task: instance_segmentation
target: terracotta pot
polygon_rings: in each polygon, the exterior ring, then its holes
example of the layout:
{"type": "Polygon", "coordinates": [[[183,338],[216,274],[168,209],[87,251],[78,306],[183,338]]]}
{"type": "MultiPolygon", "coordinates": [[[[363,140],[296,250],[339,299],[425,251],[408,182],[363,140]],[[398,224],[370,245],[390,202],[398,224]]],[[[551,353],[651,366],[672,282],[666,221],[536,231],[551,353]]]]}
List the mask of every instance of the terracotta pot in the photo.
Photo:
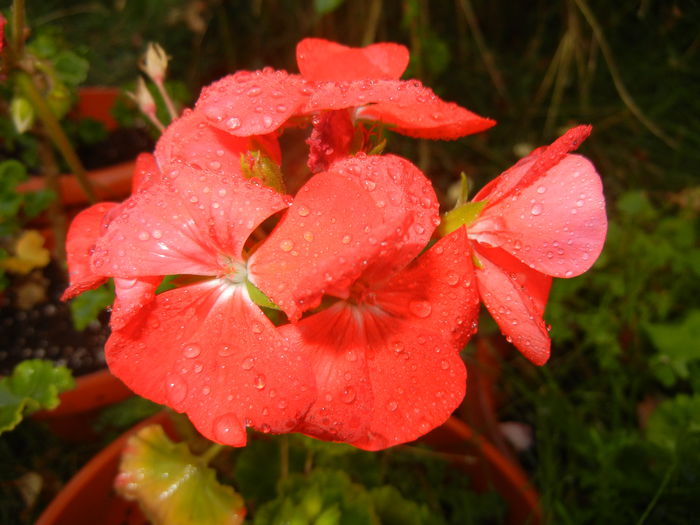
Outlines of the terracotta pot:
{"type": "Polygon", "coordinates": [[[144,525],[148,523],[138,509],[138,506],[117,496],[113,488],[114,480],[118,471],[120,456],[128,438],[144,426],[156,423],[163,425],[172,434],[166,412],[159,412],[123,434],[89,461],[66,485],[40,516],[35,525],[144,525]]]}
{"type": "MultiPolygon", "coordinates": [[[[47,508],[35,525],[115,525],[119,524],[144,525],[148,523],[143,517],[135,503],[128,503],[114,493],[113,484],[117,474],[121,452],[129,436],[147,424],[158,423],[163,424],[167,434],[173,437],[175,433],[165,412],[161,412],[143,422],[120,437],[91,460],[76,474],[47,508]]],[[[492,444],[476,435],[467,425],[455,418],[450,418],[443,426],[433,431],[421,440],[450,456],[456,468],[460,468],[472,477],[476,489],[481,491],[495,489],[501,494],[508,506],[507,523],[514,525],[540,525],[541,517],[537,493],[530,484],[521,468],[502,455],[492,444]]]]}
{"type": "Polygon", "coordinates": [[[101,370],[76,378],[76,387],[60,395],[61,403],[55,410],[38,412],[32,417],[47,423],[54,433],[68,440],[77,442],[90,440],[95,437],[92,424],[101,409],[107,406],[126,399],[134,393],[106,369],[101,370]]]}
{"type": "Polygon", "coordinates": [[[112,115],[111,111],[116,101],[120,94],[120,89],[112,87],[94,86],[79,88],[79,94],[78,101],[70,116],[77,118],[88,118],[96,120],[104,124],[108,131],[116,129],[118,124],[112,115]]]}

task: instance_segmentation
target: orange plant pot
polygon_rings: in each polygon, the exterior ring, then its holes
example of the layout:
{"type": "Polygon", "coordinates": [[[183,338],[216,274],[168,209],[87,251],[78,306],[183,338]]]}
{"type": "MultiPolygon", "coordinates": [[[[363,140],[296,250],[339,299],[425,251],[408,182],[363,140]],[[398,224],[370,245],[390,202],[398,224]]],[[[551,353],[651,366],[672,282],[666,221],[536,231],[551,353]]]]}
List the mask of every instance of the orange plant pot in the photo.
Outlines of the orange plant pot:
{"type": "MultiPolygon", "coordinates": [[[[136,504],[125,501],[115,493],[113,486],[118,470],[121,453],[129,436],[147,424],[160,423],[172,438],[175,434],[165,412],[160,412],[127,432],[113,442],[84,466],[69,482],[39,518],[35,525],[144,525],[148,523],[138,509],[136,504]]],[[[507,523],[514,525],[539,525],[541,521],[538,495],[519,466],[506,458],[489,442],[476,436],[470,427],[455,418],[451,418],[443,425],[420,440],[433,446],[438,450],[453,457],[455,467],[463,470],[473,478],[476,490],[496,489],[508,505],[507,523]]]]}

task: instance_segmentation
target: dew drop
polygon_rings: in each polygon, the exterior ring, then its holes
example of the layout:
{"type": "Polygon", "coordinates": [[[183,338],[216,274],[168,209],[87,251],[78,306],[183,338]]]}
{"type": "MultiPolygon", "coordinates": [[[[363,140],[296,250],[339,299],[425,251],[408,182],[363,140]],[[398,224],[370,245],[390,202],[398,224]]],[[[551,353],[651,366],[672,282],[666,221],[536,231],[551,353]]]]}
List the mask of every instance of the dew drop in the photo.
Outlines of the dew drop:
{"type": "Polygon", "coordinates": [[[217,441],[223,444],[238,446],[245,442],[246,439],[245,428],[234,414],[230,413],[222,416],[217,419],[214,424],[214,436],[217,441]]]}
{"type": "Polygon", "coordinates": [[[282,251],[287,252],[291,251],[293,249],[294,245],[292,241],[288,239],[287,239],[280,242],[279,246],[282,251]]]}
{"type": "Polygon", "coordinates": [[[313,241],[314,237],[313,233],[309,231],[308,231],[303,234],[304,239],[309,242],[313,241]]]}
{"type": "Polygon", "coordinates": [[[262,333],[263,329],[262,325],[258,322],[256,321],[252,323],[251,329],[253,333],[258,334],[262,333]]]}
{"type": "Polygon", "coordinates": [[[348,244],[351,242],[352,238],[350,235],[345,235],[341,240],[342,243],[344,244],[348,244]]]}
{"type": "Polygon", "coordinates": [[[162,237],[162,231],[158,230],[154,230],[152,233],[153,238],[156,239],[161,239],[162,237]]]}
{"type": "Polygon", "coordinates": [[[432,307],[430,303],[426,301],[418,300],[411,300],[408,305],[409,311],[417,317],[422,318],[426,318],[430,315],[432,311],[432,307]]]}
{"type": "Polygon", "coordinates": [[[200,355],[201,351],[201,349],[199,345],[195,344],[189,344],[184,347],[183,351],[183,355],[187,358],[194,358],[200,355]]]}
{"type": "Polygon", "coordinates": [[[396,411],[398,407],[398,402],[394,400],[390,400],[387,405],[387,409],[392,412],[396,411]]]}
{"type": "Polygon", "coordinates": [[[150,234],[147,232],[143,231],[138,234],[138,236],[139,240],[146,241],[150,239],[150,234]]]}
{"type": "Polygon", "coordinates": [[[229,119],[228,119],[226,123],[226,127],[229,129],[234,130],[240,127],[241,123],[240,119],[236,118],[237,117],[233,117],[229,119]]]}
{"type": "Polygon", "coordinates": [[[310,209],[304,206],[299,206],[299,207],[297,210],[298,215],[305,217],[309,215],[310,213],[310,209]]]}
{"type": "Polygon", "coordinates": [[[181,377],[174,375],[167,378],[166,389],[166,395],[169,403],[175,406],[180,405],[185,400],[188,389],[187,385],[181,377]]]}
{"type": "Polygon", "coordinates": [[[254,361],[252,357],[246,357],[241,363],[241,368],[244,370],[248,370],[252,369],[254,365],[254,361]]]}
{"type": "Polygon", "coordinates": [[[541,194],[545,193],[546,189],[546,187],[544,186],[539,186],[537,189],[537,193],[541,194]]]}
{"type": "Polygon", "coordinates": [[[449,272],[446,278],[446,280],[447,284],[451,286],[455,286],[458,284],[459,280],[459,276],[457,273],[453,272],[449,272]]]}
{"type": "Polygon", "coordinates": [[[233,353],[233,349],[228,345],[223,345],[219,348],[218,355],[222,357],[226,357],[232,355],[233,353]]]}
{"type": "Polygon", "coordinates": [[[348,387],[344,389],[340,397],[341,401],[347,404],[350,404],[354,402],[356,398],[356,394],[355,390],[352,386],[348,386],[348,387]]]}
{"type": "Polygon", "coordinates": [[[543,210],[542,206],[539,204],[535,204],[531,209],[530,213],[534,216],[537,216],[541,214],[543,210]]]}
{"type": "Polygon", "coordinates": [[[449,364],[447,360],[442,360],[440,364],[440,368],[443,370],[447,370],[449,368],[449,364]]]}
{"type": "Polygon", "coordinates": [[[266,380],[265,375],[261,374],[257,376],[256,375],[254,382],[254,387],[259,390],[261,390],[265,388],[266,384],[266,380]]]}

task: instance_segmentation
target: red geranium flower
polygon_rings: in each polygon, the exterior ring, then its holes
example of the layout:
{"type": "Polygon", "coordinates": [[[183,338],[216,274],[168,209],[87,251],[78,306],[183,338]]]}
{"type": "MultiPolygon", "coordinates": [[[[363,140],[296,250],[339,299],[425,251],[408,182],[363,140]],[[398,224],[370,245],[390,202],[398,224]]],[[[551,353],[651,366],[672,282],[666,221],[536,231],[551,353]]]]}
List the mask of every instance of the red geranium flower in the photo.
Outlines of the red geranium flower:
{"type": "Polygon", "coordinates": [[[458,353],[474,331],[478,301],[471,267],[459,263],[470,256],[466,235],[445,238],[412,263],[426,245],[438,221],[437,199],[427,178],[406,160],[392,156],[360,156],[335,163],[329,171],[314,176],[298,193],[277,228],[249,260],[249,278],[294,320],[321,304],[322,298],[337,298],[328,308],[279,329],[296,347],[305,350],[318,395],[295,430],[324,439],[347,442],[364,449],[378,449],[415,439],[445,421],[464,396],[466,371],[458,353]]]}
{"type": "Polygon", "coordinates": [[[570,130],[549,146],[537,149],[484,187],[468,206],[483,205],[477,218],[468,224],[467,230],[474,252],[476,278],[481,299],[503,332],[526,357],[539,366],[549,360],[550,340],[547,328],[542,318],[553,277],[573,277],[588,270],[601,252],[607,231],[607,222],[601,180],[594,167],[585,157],[569,154],[590,134],[591,126],[580,126],[570,130]]]}
{"type": "Polygon", "coordinates": [[[438,219],[436,198],[428,180],[411,164],[398,156],[350,158],[313,177],[299,192],[278,226],[247,262],[243,247],[252,231],[269,216],[289,206],[286,198],[252,180],[193,167],[176,161],[161,175],[152,156],[142,158],[135,194],[122,204],[98,204],[82,213],[72,225],[68,244],[72,281],[68,297],[114,276],[118,295],[106,355],[110,369],[138,394],[186,413],[197,427],[208,438],[231,445],[245,445],[245,426],[272,432],[297,431],[374,450],[413,439],[444,421],[463,398],[466,373],[458,353],[473,331],[477,302],[472,268],[456,269],[456,261],[469,256],[466,234],[442,240],[411,265],[428,241],[438,219]],[[335,304],[294,324],[276,328],[248,296],[247,280],[257,285],[293,319],[318,306],[323,297],[336,296],[335,304]],[[163,275],[180,275],[188,284],[155,296],[155,290],[163,275]]]}

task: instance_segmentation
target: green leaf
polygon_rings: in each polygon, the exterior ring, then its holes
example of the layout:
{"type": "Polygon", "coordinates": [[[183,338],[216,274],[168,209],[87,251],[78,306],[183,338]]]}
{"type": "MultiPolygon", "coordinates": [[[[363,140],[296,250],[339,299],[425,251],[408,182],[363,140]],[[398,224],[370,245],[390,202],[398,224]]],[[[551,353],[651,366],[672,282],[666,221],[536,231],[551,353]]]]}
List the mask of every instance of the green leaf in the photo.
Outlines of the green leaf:
{"type": "Polygon", "coordinates": [[[700,309],[692,309],[681,323],[668,323],[646,324],[646,332],[659,353],[651,359],[651,368],[663,384],[667,386],[673,386],[680,379],[689,379],[688,363],[700,360],[700,313],[700,309]]]}
{"type": "Polygon", "coordinates": [[[242,497],[230,487],[218,483],[214,470],[206,466],[200,458],[192,454],[185,443],[173,443],[165,434],[161,426],[152,425],[144,428],[130,438],[124,451],[116,485],[117,489],[126,499],[138,501],[144,513],[154,525],[238,525],[242,523],[245,513],[242,497]]]}
{"type": "Polygon", "coordinates": [[[289,524],[338,525],[381,525],[374,509],[372,499],[364,487],[354,483],[343,471],[317,469],[306,475],[293,473],[280,484],[278,498],[261,506],[255,516],[254,525],[285,525],[289,524]]]}
{"type": "Polygon", "coordinates": [[[84,330],[92,321],[96,320],[100,313],[114,302],[115,295],[111,283],[95,289],[84,292],[70,302],[70,308],[74,327],[80,331],[84,330]]]}
{"type": "Polygon", "coordinates": [[[57,54],[53,60],[53,65],[60,80],[68,86],[75,87],[85,81],[89,68],[89,62],[71,51],[63,50],[57,54]]]}
{"type": "Polygon", "coordinates": [[[412,501],[405,499],[395,487],[389,486],[384,486],[372,490],[371,494],[375,507],[377,513],[381,521],[382,525],[425,525],[429,523],[435,523],[435,519],[431,514],[427,506],[418,504],[412,501]]]}
{"type": "Polygon", "coordinates": [[[55,366],[50,361],[34,360],[27,360],[17,365],[10,376],[0,379],[0,434],[13,428],[22,421],[23,417],[39,410],[56,408],[60,402],[58,395],[62,392],[74,387],[74,381],[69,370],[62,366],[55,366]]]}
{"type": "Polygon", "coordinates": [[[25,216],[30,219],[35,217],[48,208],[51,203],[56,199],[56,194],[51,190],[43,189],[37,191],[25,193],[24,196],[24,200],[23,211],[25,216]]]}
{"type": "Polygon", "coordinates": [[[654,443],[673,452],[682,442],[694,434],[695,438],[700,438],[700,395],[690,396],[680,394],[674,398],[663,402],[659,404],[649,418],[647,430],[647,438],[654,443]]]}
{"type": "Polygon", "coordinates": [[[314,0],[314,9],[318,15],[322,15],[327,14],[337,9],[343,4],[344,0],[314,0]]]}

